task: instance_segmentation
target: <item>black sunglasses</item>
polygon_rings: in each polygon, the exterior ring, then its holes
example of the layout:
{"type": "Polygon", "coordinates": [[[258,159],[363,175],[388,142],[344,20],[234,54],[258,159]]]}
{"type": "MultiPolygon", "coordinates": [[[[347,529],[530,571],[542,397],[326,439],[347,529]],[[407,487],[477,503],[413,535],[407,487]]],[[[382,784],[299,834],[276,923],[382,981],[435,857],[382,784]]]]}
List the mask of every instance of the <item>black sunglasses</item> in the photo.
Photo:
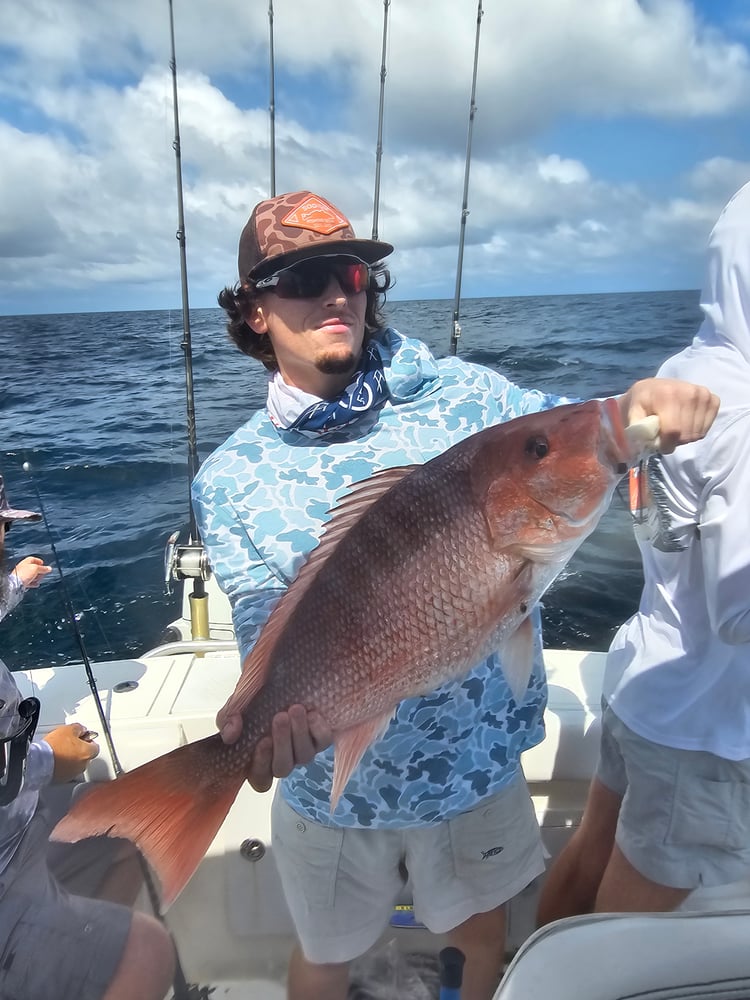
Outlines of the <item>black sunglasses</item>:
{"type": "Polygon", "coordinates": [[[254,283],[256,291],[272,291],[281,298],[292,299],[317,298],[325,291],[334,276],[342,291],[349,296],[365,291],[369,288],[371,274],[369,264],[356,257],[337,255],[322,255],[298,262],[254,283]]]}

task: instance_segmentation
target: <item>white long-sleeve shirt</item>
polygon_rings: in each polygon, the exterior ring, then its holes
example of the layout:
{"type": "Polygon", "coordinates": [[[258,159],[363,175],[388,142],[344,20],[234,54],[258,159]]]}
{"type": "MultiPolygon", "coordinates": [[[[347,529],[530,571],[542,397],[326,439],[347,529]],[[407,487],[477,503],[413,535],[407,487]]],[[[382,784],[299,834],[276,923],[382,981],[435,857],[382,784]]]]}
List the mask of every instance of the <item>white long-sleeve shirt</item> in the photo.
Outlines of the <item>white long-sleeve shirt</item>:
{"type": "Polygon", "coordinates": [[[750,183],[735,195],[720,217],[709,239],[707,275],[701,298],[704,320],[692,344],[664,364],[658,374],[707,385],[722,399],[719,415],[704,440],[678,448],[674,454],[651,460],[648,476],[651,494],[650,518],[636,533],[643,561],[645,584],[638,613],[620,628],[609,651],[603,692],[618,717],[639,735],[665,746],[708,751],[731,760],[750,759],[750,183]]]}

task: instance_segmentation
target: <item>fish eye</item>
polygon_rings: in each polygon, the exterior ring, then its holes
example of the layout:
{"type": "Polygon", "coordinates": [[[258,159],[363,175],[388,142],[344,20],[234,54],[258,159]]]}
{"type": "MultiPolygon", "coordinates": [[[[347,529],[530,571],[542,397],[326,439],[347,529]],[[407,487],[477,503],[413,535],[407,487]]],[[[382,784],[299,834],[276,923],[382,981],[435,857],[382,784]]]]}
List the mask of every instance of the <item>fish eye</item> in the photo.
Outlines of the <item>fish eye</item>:
{"type": "Polygon", "coordinates": [[[546,437],[540,435],[529,438],[526,444],[525,450],[527,454],[538,459],[544,458],[549,452],[549,443],[546,437]]]}

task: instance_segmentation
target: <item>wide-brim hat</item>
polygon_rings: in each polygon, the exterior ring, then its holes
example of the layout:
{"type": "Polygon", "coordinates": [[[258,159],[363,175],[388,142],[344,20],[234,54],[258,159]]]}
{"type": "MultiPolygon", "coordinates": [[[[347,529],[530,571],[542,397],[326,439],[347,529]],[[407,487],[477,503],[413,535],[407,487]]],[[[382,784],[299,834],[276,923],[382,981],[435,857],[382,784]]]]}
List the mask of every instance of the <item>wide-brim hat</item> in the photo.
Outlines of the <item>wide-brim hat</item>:
{"type": "Polygon", "coordinates": [[[393,252],[393,246],[386,242],[369,239],[358,239],[350,222],[343,213],[323,197],[305,190],[285,194],[260,202],[254,209],[242,232],[239,244],[238,265],[240,281],[244,283],[250,278],[257,280],[301,260],[320,255],[339,254],[351,254],[371,265],[393,252]]]}
{"type": "Polygon", "coordinates": [[[0,521],[38,521],[42,519],[42,515],[38,513],[26,510],[14,508],[9,505],[2,473],[0,473],[0,521]]]}

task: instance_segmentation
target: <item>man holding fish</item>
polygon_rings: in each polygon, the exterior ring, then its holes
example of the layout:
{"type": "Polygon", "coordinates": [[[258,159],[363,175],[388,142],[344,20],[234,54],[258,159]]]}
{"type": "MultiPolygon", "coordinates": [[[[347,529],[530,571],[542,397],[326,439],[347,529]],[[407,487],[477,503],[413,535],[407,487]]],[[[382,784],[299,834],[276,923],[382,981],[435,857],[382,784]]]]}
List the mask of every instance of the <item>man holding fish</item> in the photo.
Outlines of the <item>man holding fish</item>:
{"type": "Polygon", "coordinates": [[[574,404],[539,391],[521,389],[494,371],[453,358],[435,359],[424,344],[387,327],[379,310],[391,279],[382,261],[393,249],[389,243],[357,238],[348,219],[325,198],[303,190],[258,203],[240,237],[238,286],[220,293],[230,335],[244,353],[263,362],[269,374],[267,403],[203,464],[194,484],[195,511],[216,577],[230,598],[243,667],[237,687],[217,718],[221,733],[183,746],[93,791],[55,828],[56,839],[73,840],[99,833],[129,837],[138,844],[160,878],[165,906],[180,892],[210,844],[246,777],[262,792],[279,776],[272,816],[274,853],[299,939],[287,976],[289,1000],[345,1000],[351,961],[377,942],[408,877],[418,919],[466,955],[462,1000],[488,1000],[502,972],[506,903],[545,869],[540,833],[520,765],[521,753],[543,740],[546,693],[537,600],[602,514],[634,455],[624,427],[655,415],[664,452],[706,433],[719,403],[707,389],[658,378],[638,382],[619,399],[574,404]]]}
{"type": "MultiPolygon", "coordinates": [[[[442,932],[467,955],[463,994],[466,1000],[490,997],[502,968],[506,902],[544,870],[540,836],[518,761],[523,751],[542,740],[545,697],[538,610],[530,612],[513,634],[499,637],[502,648],[466,664],[466,676],[446,681],[431,694],[403,700],[394,711],[333,744],[356,764],[345,782],[334,772],[332,751],[315,755],[333,736],[314,699],[275,716],[272,733],[258,745],[250,777],[257,788],[269,787],[272,774],[286,777],[277,789],[273,815],[274,850],[301,943],[292,960],[289,977],[290,1000],[346,997],[349,962],[378,940],[408,870],[418,917],[433,931],[442,932]],[[338,801],[331,812],[332,785],[338,801]]],[[[195,508],[215,573],[232,601],[237,635],[245,665],[267,618],[318,539],[330,508],[357,482],[382,469],[425,462],[483,428],[567,402],[541,392],[522,390],[495,372],[451,358],[436,360],[423,345],[386,326],[378,309],[390,278],[380,261],[393,250],[388,243],[357,239],[345,215],[323,198],[304,190],[257,204],[239,242],[240,285],[219,296],[229,316],[229,334],[243,352],[262,361],[269,373],[268,404],[207,460],[194,485],[195,508]]],[[[666,380],[637,382],[618,402],[624,425],[657,413],[664,452],[705,433],[718,404],[709,391],[666,380]]],[[[370,633],[366,597],[364,610],[350,604],[320,610],[332,619],[349,614],[352,645],[341,650],[342,671],[350,658],[369,658],[363,635],[370,633]]],[[[446,581],[466,596],[464,615],[480,603],[462,565],[444,566],[436,595],[446,581]]],[[[243,698],[236,693],[219,715],[223,739],[230,744],[239,736],[243,698]]],[[[442,541],[433,517],[434,541],[411,539],[426,546],[423,571],[438,562],[442,541]]],[[[355,493],[348,509],[334,515],[348,527],[371,501],[355,493]]],[[[519,582],[508,579],[506,587],[516,604],[525,604],[519,582]]],[[[521,469],[510,503],[526,504],[521,469]]],[[[462,531],[455,507],[448,520],[448,534],[462,531]]],[[[395,583],[385,570],[372,586],[391,589],[395,583]]],[[[409,615],[393,595],[392,618],[409,615]]],[[[401,553],[404,564],[410,559],[408,532],[401,553]]],[[[386,618],[371,631],[390,632],[386,618]]],[[[396,530],[397,510],[383,535],[396,530]]],[[[538,434],[540,449],[553,427],[538,434]]],[[[374,553],[364,550],[361,571],[374,553]]],[[[562,564],[555,551],[553,577],[562,564]]]]}

